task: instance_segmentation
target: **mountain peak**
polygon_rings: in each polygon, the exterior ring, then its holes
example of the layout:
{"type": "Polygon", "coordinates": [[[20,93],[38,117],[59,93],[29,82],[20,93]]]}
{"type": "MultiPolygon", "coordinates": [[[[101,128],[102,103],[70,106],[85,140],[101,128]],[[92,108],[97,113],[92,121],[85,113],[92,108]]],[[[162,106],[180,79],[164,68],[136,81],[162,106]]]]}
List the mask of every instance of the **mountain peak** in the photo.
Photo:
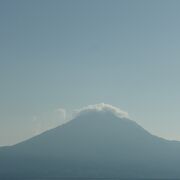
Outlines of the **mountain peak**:
{"type": "Polygon", "coordinates": [[[80,109],[76,110],[75,111],[75,116],[77,117],[86,115],[91,114],[97,113],[102,114],[111,114],[121,118],[128,118],[128,113],[124,111],[117,107],[113,106],[109,104],[102,103],[98,103],[100,104],[89,105],[80,109]]]}
{"type": "Polygon", "coordinates": [[[11,147],[0,149],[0,180],[4,176],[6,177],[10,175],[14,177],[18,176],[25,180],[24,175],[28,177],[36,176],[41,177],[66,177],[68,180],[68,177],[99,177],[113,177],[138,179],[139,177],[143,179],[144,177],[151,178],[167,178],[172,179],[175,177],[180,177],[179,166],[180,168],[180,143],[165,140],[152,135],[136,123],[128,118],[128,114],[118,108],[108,104],[101,103],[99,104],[91,105],[83,108],[76,111],[76,117],[71,121],[63,125],[51,130],[11,147]]]}

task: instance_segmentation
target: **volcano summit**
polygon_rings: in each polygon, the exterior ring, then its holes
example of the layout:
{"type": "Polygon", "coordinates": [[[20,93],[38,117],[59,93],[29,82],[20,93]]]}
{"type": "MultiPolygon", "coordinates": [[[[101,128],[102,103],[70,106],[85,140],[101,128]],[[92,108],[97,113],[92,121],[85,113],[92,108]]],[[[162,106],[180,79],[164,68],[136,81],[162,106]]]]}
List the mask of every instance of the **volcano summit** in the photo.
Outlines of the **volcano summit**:
{"type": "Polygon", "coordinates": [[[180,142],[167,140],[158,137],[151,134],[136,123],[128,118],[128,114],[113,106],[105,104],[103,104],[89,106],[78,111],[76,115],[71,121],[56,128],[45,132],[28,140],[15,145],[14,146],[4,147],[0,149],[0,178],[23,177],[37,177],[41,178],[46,177],[55,177],[90,178],[180,178],[180,142]]]}

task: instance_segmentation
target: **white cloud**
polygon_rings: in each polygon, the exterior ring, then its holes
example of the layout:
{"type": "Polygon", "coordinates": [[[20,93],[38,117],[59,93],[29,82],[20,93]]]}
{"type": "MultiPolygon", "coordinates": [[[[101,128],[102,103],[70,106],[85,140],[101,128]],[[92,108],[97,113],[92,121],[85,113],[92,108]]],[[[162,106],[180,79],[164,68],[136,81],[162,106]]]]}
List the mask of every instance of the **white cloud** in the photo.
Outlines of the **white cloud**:
{"type": "Polygon", "coordinates": [[[45,112],[41,113],[37,116],[34,116],[32,120],[33,124],[33,134],[36,135],[40,134],[45,131],[56,127],[66,122],[66,110],[62,108],[59,108],[53,111],[45,112]]]}
{"type": "Polygon", "coordinates": [[[94,112],[104,111],[105,112],[110,112],[117,116],[122,118],[125,117],[125,118],[129,117],[127,112],[124,111],[120,109],[109,104],[99,103],[101,104],[89,105],[86,107],[80,108],[82,109],[75,110],[75,114],[73,115],[78,116],[85,113],[94,112]]]}
{"type": "Polygon", "coordinates": [[[34,116],[32,120],[33,124],[33,134],[36,135],[40,134],[45,131],[51,129],[68,122],[70,120],[80,115],[91,112],[108,112],[112,113],[117,116],[121,118],[129,118],[128,113],[118,108],[108,104],[103,103],[99,103],[101,104],[89,105],[87,106],[77,110],[74,110],[74,112],[72,115],[68,114],[67,113],[65,109],[61,108],[55,109],[57,110],[42,113],[37,116],[34,116]]]}
{"type": "Polygon", "coordinates": [[[66,120],[66,110],[62,108],[58,108],[58,109],[54,111],[57,112],[59,114],[60,118],[63,118],[61,119],[66,120]]]}

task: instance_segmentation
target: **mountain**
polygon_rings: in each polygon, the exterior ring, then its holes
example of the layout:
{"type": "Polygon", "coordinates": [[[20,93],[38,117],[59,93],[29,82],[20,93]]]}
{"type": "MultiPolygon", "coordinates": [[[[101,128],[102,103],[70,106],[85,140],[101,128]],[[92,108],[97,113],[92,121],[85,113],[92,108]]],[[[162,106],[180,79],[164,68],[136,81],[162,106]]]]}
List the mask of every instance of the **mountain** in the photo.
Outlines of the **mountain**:
{"type": "Polygon", "coordinates": [[[95,177],[100,178],[104,177],[131,178],[180,178],[180,142],[174,141],[170,141],[160,138],[149,133],[135,122],[124,116],[121,116],[114,111],[103,108],[99,110],[93,108],[89,111],[83,109],[83,113],[79,113],[74,119],[69,122],[54,129],[50,130],[28,140],[12,146],[0,148],[0,179],[4,178],[21,177],[21,178],[26,177],[30,178],[37,177],[89,177],[87,178],[95,177]]]}

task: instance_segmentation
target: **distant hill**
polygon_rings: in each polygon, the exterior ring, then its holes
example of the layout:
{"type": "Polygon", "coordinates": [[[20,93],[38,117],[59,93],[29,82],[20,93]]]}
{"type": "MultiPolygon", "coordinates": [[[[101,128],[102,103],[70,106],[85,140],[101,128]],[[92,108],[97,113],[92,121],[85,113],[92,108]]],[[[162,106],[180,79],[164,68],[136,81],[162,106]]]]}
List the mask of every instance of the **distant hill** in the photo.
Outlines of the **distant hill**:
{"type": "Polygon", "coordinates": [[[111,111],[106,110],[92,111],[79,114],[74,119],[67,123],[54,129],[48,131],[28,140],[13,146],[0,148],[0,178],[7,177],[89,177],[98,177],[143,178],[180,178],[180,142],[166,140],[152,135],[136,123],[126,117],[121,117],[111,111]]]}

